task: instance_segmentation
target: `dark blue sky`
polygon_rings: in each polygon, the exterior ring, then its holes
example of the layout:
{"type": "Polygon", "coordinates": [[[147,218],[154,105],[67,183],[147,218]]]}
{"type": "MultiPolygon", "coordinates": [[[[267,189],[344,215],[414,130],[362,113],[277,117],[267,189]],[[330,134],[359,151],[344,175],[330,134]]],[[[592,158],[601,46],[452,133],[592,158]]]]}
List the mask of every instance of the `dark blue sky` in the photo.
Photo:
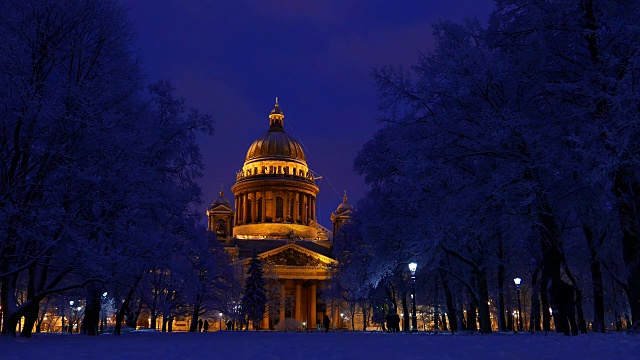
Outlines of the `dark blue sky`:
{"type": "Polygon", "coordinates": [[[214,115],[216,123],[214,136],[200,139],[206,167],[201,183],[207,205],[216,197],[222,184],[228,199],[232,199],[230,188],[235,182],[235,173],[242,167],[248,146],[268,130],[268,116],[277,95],[285,117],[285,131],[303,144],[309,167],[324,178],[316,182],[321,189],[317,199],[318,222],[330,228],[329,214],[340,204],[343,190],[347,190],[350,202],[355,204],[365,191],[364,180],[353,173],[353,161],[357,152],[378,127],[377,95],[369,74],[372,68],[386,64],[410,66],[416,62],[418,52],[432,48],[431,23],[441,20],[461,20],[465,17],[476,17],[485,21],[494,6],[492,0],[406,1],[317,1],[295,0],[260,1],[166,0],[124,0],[138,35],[137,49],[143,59],[150,81],[168,77],[189,105],[214,115]]]}

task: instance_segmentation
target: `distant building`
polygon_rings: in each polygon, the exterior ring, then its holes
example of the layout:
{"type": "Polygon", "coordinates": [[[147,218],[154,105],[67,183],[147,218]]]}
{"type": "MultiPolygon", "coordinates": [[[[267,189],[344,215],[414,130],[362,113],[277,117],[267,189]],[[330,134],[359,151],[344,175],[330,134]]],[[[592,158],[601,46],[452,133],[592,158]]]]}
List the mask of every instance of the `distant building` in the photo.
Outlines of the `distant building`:
{"type": "MultiPolygon", "coordinates": [[[[278,309],[269,309],[261,327],[271,329],[286,318],[292,318],[312,329],[321,324],[325,313],[332,319],[332,324],[338,324],[340,311],[322,296],[330,276],[329,267],[337,263],[332,253],[333,245],[332,232],[317,223],[316,212],[316,197],[319,191],[313,173],[309,170],[303,150],[299,143],[283,131],[284,117],[276,98],[275,106],[269,116],[269,128],[266,134],[254,141],[248,149],[243,167],[237,174],[237,180],[232,188],[234,205],[225,198],[223,191],[207,211],[209,230],[214,231],[239,266],[246,266],[255,251],[265,264],[265,273],[276,286],[270,287],[270,297],[278,299],[277,304],[278,309]]],[[[346,201],[346,192],[344,202],[331,217],[334,233],[351,214],[352,208],[346,201]]]]}

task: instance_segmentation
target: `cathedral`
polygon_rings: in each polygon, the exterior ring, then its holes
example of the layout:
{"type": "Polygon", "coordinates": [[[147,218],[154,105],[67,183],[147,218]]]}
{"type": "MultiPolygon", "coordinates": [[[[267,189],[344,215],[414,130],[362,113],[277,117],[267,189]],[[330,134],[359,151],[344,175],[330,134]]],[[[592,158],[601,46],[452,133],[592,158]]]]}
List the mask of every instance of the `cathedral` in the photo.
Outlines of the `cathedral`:
{"type": "Polygon", "coordinates": [[[330,317],[332,325],[338,324],[340,320],[338,306],[325,295],[331,267],[337,263],[333,254],[333,235],[352,214],[353,208],[347,201],[346,192],[343,201],[331,216],[333,232],[316,223],[316,197],[319,191],[313,172],[308,167],[304,151],[298,142],[284,131],[284,115],[276,99],[275,107],[269,115],[269,127],[267,132],[249,146],[243,166],[236,176],[236,183],[232,186],[233,204],[225,198],[222,191],[207,211],[209,231],[214,231],[232,257],[235,264],[246,270],[251,257],[255,254],[262,260],[264,273],[270,282],[269,293],[270,302],[260,329],[274,329],[277,324],[288,318],[296,319],[303,328],[314,329],[321,324],[325,314],[330,317]]]}

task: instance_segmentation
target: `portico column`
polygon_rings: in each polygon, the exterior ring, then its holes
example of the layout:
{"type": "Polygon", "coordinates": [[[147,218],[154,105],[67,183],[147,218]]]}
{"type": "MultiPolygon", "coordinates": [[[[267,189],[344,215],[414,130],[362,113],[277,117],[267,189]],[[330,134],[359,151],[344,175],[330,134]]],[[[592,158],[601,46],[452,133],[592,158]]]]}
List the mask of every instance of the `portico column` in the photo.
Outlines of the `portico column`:
{"type": "Polygon", "coordinates": [[[301,297],[302,293],[301,288],[301,283],[298,281],[296,281],[295,286],[296,286],[295,295],[295,319],[301,323],[302,322],[301,313],[302,304],[301,301],[301,297]]]}
{"type": "Polygon", "coordinates": [[[314,280],[310,288],[310,310],[311,314],[310,315],[310,319],[308,319],[310,329],[315,329],[316,327],[317,314],[316,305],[316,290],[317,285],[316,284],[314,280]]]}
{"type": "Polygon", "coordinates": [[[265,315],[264,315],[261,327],[262,329],[269,330],[269,306],[267,303],[265,311],[265,315]]]}

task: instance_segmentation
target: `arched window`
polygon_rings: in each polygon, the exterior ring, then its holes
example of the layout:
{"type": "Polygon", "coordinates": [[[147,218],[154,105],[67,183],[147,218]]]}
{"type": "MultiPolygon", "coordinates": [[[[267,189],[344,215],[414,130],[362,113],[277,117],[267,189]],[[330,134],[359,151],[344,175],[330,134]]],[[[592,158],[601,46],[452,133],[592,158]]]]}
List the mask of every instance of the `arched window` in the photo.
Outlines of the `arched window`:
{"type": "Polygon", "coordinates": [[[225,220],[223,219],[218,219],[216,223],[216,229],[215,227],[216,234],[217,236],[222,238],[227,237],[226,227],[227,224],[225,220]]]}
{"type": "Polygon", "coordinates": [[[257,215],[256,222],[261,222],[263,221],[262,206],[263,199],[261,198],[259,198],[257,204],[257,215]]]}
{"type": "Polygon", "coordinates": [[[276,197],[276,213],[275,215],[276,221],[282,221],[283,219],[283,201],[282,197],[276,197]]]}
{"type": "Polygon", "coordinates": [[[249,199],[247,201],[247,216],[246,223],[251,223],[252,221],[252,201],[253,200],[249,199]]]}

